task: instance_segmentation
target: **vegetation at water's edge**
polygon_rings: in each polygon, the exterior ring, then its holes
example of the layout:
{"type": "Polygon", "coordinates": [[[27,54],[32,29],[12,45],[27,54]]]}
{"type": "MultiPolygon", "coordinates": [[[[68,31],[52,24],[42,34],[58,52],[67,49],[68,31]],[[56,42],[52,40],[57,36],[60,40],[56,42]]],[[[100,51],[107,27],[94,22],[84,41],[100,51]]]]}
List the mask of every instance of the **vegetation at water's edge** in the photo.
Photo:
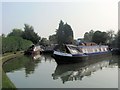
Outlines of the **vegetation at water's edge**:
{"type": "Polygon", "coordinates": [[[2,37],[2,53],[10,52],[14,52],[24,50],[28,48],[32,43],[33,42],[20,38],[22,37],[9,36],[7,37],[2,37]]]}
{"type": "MultiPolygon", "coordinates": [[[[2,86],[3,90],[7,88],[10,89],[16,89],[15,85],[13,84],[9,78],[8,78],[3,69],[2,70],[1,74],[2,72],[2,86]]],[[[23,54],[24,53],[18,52],[15,53],[17,54],[11,53],[8,54],[3,56],[2,59],[2,64],[7,61],[11,59],[12,58],[14,58],[23,54]]]]}
{"type": "Polygon", "coordinates": [[[4,90],[4,88],[15,88],[13,89],[17,88],[15,86],[10,80],[7,76],[3,70],[2,72],[2,77],[3,81],[2,82],[2,89],[4,90]]]}

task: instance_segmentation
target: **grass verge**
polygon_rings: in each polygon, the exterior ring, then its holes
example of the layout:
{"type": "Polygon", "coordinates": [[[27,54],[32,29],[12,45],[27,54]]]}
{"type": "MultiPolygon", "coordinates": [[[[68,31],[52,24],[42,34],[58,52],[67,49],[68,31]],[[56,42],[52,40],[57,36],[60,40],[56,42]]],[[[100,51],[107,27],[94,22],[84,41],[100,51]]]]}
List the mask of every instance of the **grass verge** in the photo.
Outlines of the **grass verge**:
{"type": "MultiPolygon", "coordinates": [[[[0,69],[0,73],[2,73],[2,90],[7,89],[13,89],[11,90],[15,89],[14,90],[17,88],[15,86],[7,76],[3,69],[1,71],[0,69]]],[[[0,65],[2,65],[9,60],[12,60],[10,59],[15,58],[21,55],[23,55],[23,52],[17,52],[16,54],[12,53],[6,54],[2,56],[4,57],[0,57],[0,61],[1,60],[3,61],[1,62],[0,63],[3,63],[0,65]]]]}

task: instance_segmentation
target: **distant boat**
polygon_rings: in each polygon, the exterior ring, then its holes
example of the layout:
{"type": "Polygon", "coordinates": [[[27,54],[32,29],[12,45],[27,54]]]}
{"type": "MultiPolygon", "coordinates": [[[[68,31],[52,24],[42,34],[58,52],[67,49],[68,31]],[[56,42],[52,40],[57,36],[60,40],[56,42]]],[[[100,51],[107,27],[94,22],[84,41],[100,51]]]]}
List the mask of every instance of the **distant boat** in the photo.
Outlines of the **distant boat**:
{"type": "Polygon", "coordinates": [[[57,44],[51,44],[51,45],[43,47],[42,45],[42,49],[43,49],[42,53],[47,54],[45,53],[52,54],[53,54],[54,49],[57,44]]]}
{"type": "Polygon", "coordinates": [[[111,49],[112,54],[119,55],[120,55],[120,48],[115,48],[111,49]]]}
{"type": "Polygon", "coordinates": [[[64,46],[60,46],[63,48],[61,48],[62,50],[59,49],[59,48],[55,50],[54,49],[53,56],[53,57],[57,63],[58,64],[63,64],[76,63],[86,60],[93,58],[102,58],[100,57],[111,55],[111,53],[108,47],[109,46],[103,45],[96,45],[88,46],[84,46],[80,45],[82,46],[78,46],[67,44],[62,45],[64,46]]]}
{"type": "Polygon", "coordinates": [[[38,45],[33,45],[29,47],[24,53],[26,55],[30,55],[33,54],[31,55],[39,54],[43,51],[39,45],[37,46],[38,45]]]}

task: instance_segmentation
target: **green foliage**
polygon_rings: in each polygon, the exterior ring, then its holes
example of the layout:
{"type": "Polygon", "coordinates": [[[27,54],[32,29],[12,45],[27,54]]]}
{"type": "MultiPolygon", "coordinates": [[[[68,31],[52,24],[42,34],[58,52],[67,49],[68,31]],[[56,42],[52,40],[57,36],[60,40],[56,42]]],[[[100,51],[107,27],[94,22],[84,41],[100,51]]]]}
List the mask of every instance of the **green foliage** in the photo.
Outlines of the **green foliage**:
{"type": "Polygon", "coordinates": [[[24,39],[20,37],[12,36],[8,36],[10,37],[2,37],[2,51],[3,53],[10,52],[14,52],[27,49],[32,43],[32,42],[24,39]]]}
{"type": "Polygon", "coordinates": [[[17,90],[15,86],[7,76],[3,70],[2,72],[2,90],[9,89],[13,90],[17,90]]]}
{"type": "Polygon", "coordinates": [[[92,41],[98,44],[106,44],[107,40],[107,36],[108,37],[106,32],[97,31],[93,34],[92,41]]]}
{"type": "Polygon", "coordinates": [[[120,48],[120,30],[118,30],[118,35],[117,33],[118,37],[118,41],[117,39],[118,43],[118,48],[120,48]]]}
{"type": "Polygon", "coordinates": [[[98,44],[101,44],[99,43],[103,44],[107,44],[111,46],[113,43],[114,41],[115,43],[115,35],[113,30],[110,30],[106,32],[96,31],[95,32],[92,30],[90,31],[85,33],[84,36],[84,41],[89,42],[94,42],[98,44]]]}
{"type": "Polygon", "coordinates": [[[49,40],[46,39],[48,38],[42,38],[40,42],[40,45],[47,46],[49,45],[49,40]]]}
{"type": "Polygon", "coordinates": [[[25,24],[24,31],[22,36],[23,38],[31,41],[35,44],[37,44],[39,42],[40,38],[37,34],[37,33],[34,32],[34,28],[33,27],[28,25],[29,24],[25,24]]]}
{"type": "Polygon", "coordinates": [[[92,39],[94,32],[93,30],[90,31],[85,33],[84,36],[84,41],[89,42],[93,41],[92,40],[92,39]]]}
{"type": "Polygon", "coordinates": [[[64,23],[61,19],[59,26],[59,27],[56,32],[56,37],[58,45],[59,44],[65,44],[68,43],[66,44],[73,43],[73,32],[71,26],[66,23],[65,25],[64,23]]]}
{"type": "Polygon", "coordinates": [[[57,42],[56,38],[56,34],[52,34],[54,35],[50,35],[49,38],[50,44],[56,44],[57,42]]]}
{"type": "Polygon", "coordinates": [[[3,65],[3,69],[5,72],[9,72],[17,70],[22,68],[26,68],[25,69],[26,76],[28,76],[28,74],[30,74],[34,72],[36,65],[37,67],[38,62],[40,62],[40,60],[38,60],[34,61],[32,57],[25,56],[21,56],[16,58],[15,58],[9,61],[3,65]]]}
{"type": "Polygon", "coordinates": [[[114,37],[115,35],[113,30],[110,30],[106,32],[108,37],[107,38],[107,43],[112,44],[112,42],[114,39],[114,37]]]}
{"type": "Polygon", "coordinates": [[[9,33],[8,36],[13,36],[22,37],[23,31],[20,29],[16,29],[16,28],[12,30],[13,31],[9,33]]]}
{"type": "Polygon", "coordinates": [[[13,31],[9,33],[8,36],[12,36],[21,37],[24,39],[30,40],[31,41],[35,44],[37,44],[39,42],[40,38],[37,34],[37,33],[34,32],[34,28],[31,26],[27,24],[23,24],[25,25],[24,30],[23,32],[21,29],[16,29],[16,28],[12,30],[13,31]]]}

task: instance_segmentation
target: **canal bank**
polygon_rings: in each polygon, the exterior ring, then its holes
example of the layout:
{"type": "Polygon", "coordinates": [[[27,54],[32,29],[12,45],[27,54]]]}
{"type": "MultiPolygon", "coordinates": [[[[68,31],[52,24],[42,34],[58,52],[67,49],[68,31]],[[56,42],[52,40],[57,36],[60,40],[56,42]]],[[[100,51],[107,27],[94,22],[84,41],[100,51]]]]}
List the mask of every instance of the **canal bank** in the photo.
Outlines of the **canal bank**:
{"type": "MultiPolygon", "coordinates": [[[[0,71],[1,74],[2,72],[2,86],[3,90],[5,88],[17,88],[15,86],[7,76],[3,69],[0,71]]],[[[0,58],[2,60],[1,64],[2,62],[1,66],[2,65],[8,61],[13,59],[14,58],[18,57],[19,56],[23,55],[23,52],[17,52],[14,54],[15,53],[11,53],[3,55],[4,56],[0,58]]]]}

